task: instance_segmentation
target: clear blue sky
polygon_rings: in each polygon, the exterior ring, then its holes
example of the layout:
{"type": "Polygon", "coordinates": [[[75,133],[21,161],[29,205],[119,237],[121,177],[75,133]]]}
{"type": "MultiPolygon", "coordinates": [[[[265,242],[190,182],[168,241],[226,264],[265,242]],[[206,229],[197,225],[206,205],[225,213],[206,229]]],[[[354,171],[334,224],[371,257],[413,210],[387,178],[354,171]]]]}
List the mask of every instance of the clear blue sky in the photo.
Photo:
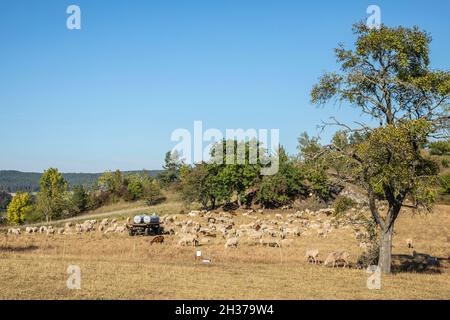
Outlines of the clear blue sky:
{"type": "MultiPolygon", "coordinates": [[[[281,142],[292,153],[296,152],[297,136],[304,130],[314,135],[319,133],[316,125],[334,115],[345,121],[357,120],[361,115],[353,109],[333,107],[318,109],[309,104],[309,91],[322,72],[336,68],[333,50],[340,41],[349,46],[353,43],[351,24],[367,18],[366,9],[371,3],[381,6],[383,23],[392,26],[402,25],[409,26],[417,25],[431,33],[434,39],[431,54],[433,67],[448,68],[450,49],[450,2],[446,0],[414,1],[372,1],[194,0],[126,1],[98,0],[46,1],[0,0],[0,168],[27,171],[41,171],[53,165],[65,172],[99,172],[109,169],[159,169],[163,161],[163,154],[174,146],[169,134],[176,128],[192,129],[194,120],[202,120],[206,128],[280,128],[281,142]],[[66,27],[66,7],[71,4],[80,5],[82,14],[82,30],[69,31],[66,27]]],[[[330,139],[331,131],[323,132],[323,141],[330,139]]]]}

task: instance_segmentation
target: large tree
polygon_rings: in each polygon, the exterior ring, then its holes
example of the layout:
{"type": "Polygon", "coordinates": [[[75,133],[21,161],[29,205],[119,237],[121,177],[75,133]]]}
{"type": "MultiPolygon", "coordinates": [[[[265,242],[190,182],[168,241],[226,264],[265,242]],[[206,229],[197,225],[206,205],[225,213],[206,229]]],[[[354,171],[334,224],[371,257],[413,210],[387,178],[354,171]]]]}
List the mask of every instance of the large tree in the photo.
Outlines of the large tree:
{"type": "Polygon", "coordinates": [[[37,198],[37,209],[46,219],[47,223],[52,220],[52,218],[61,216],[63,212],[67,207],[66,194],[68,186],[67,182],[56,168],[50,168],[43,173],[40,179],[40,189],[37,198]]]}
{"type": "Polygon", "coordinates": [[[371,29],[363,24],[356,24],[353,29],[357,38],[354,50],[346,50],[342,44],[335,51],[340,72],[324,74],[311,91],[312,102],[321,105],[335,99],[342,104],[354,107],[370,117],[371,121],[358,123],[356,126],[345,124],[336,119],[329,123],[342,126],[347,131],[362,132],[367,139],[357,143],[358,147],[343,150],[335,145],[329,146],[347,156],[352,179],[366,188],[372,216],[381,230],[381,240],[379,265],[383,273],[391,273],[391,253],[394,224],[403,206],[407,203],[415,208],[428,207],[432,199],[430,191],[431,181],[436,174],[434,165],[422,156],[420,150],[429,137],[448,136],[449,122],[450,75],[449,71],[433,70],[429,67],[429,45],[432,39],[427,33],[416,28],[392,28],[383,26],[379,29],[371,29]],[[385,213],[381,211],[376,202],[377,195],[386,199],[389,205],[385,213]]]}

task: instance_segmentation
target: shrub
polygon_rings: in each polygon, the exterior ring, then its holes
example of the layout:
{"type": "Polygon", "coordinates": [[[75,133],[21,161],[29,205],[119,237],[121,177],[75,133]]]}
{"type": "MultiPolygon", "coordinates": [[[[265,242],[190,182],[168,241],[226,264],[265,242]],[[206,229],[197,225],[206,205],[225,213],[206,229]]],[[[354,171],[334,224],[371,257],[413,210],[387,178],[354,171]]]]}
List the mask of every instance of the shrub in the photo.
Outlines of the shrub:
{"type": "Polygon", "coordinates": [[[365,268],[371,265],[378,265],[379,255],[379,250],[380,248],[378,243],[373,243],[367,250],[358,257],[357,262],[358,265],[365,268]]]}
{"type": "Polygon", "coordinates": [[[430,143],[429,146],[430,154],[433,155],[446,155],[450,154],[450,140],[446,140],[448,141],[438,141],[430,143]]]}
{"type": "Polygon", "coordinates": [[[343,196],[340,196],[335,200],[334,205],[335,214],[339,214],[347,211],[355,206],[356,204],[351,198],[343,196]]]}
{"type": "Polygon", "coordinates": [[[26,193],[18,192],[13,198],[11,202],[8,207],[7,214],[7,221],[11,224],[24,224],[26,217],[33,209],[31,198],[30,194],[26,193]]]}
{"type": "Polygon", "coordinates": [[[161,189],[159,184],[158,181],[154,180],[147,184],[146,184],[144,192],[145,203],[149,206],[155,205],[165,201],[166,198],[162,195],[161,189]]]}
{"type": "Polygon", "coordinates": [[[440,177],[440,181],[441,189],[444,194],[450,194],[450,173],[449,173],[440,177]]]}
{"type": "Polygon", "coordinates": [[[101,191],[97,191],[95,192],[91,192],[88,197],[88,210],[93,210],[97,209],[106,204],[110,203],[111,199],[110,194],[107,192],[101,191]]]}

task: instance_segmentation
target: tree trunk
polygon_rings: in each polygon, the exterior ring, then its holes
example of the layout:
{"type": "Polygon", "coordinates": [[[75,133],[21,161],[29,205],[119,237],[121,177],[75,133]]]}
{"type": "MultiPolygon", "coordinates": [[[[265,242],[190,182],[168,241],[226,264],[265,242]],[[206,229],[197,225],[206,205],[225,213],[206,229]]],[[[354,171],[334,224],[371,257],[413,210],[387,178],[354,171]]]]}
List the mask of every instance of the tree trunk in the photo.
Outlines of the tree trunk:
{"type": "Polygon", "coordinates": [[[387,226],[382,232],[381,239],[379,255],[379,261],[378,265],[380,268],[382,273],[385,274],[390,274],[391,272],[392,254],[392,245],[393,227],[393,223],[391,227],[387,226]]]}

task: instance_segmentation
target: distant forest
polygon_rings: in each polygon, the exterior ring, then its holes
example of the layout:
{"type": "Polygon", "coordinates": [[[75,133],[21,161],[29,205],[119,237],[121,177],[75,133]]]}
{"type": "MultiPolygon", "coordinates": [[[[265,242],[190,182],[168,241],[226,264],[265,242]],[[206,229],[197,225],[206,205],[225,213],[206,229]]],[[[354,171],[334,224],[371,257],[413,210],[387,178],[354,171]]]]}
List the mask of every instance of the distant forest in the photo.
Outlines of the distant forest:
{"type": "MultiPolygon", "coordinates": [[[[16,171],[10,171],[0,170],[0,191],[5,191],[10,193],[14,193],[19,191],[36,192],[39,190],[39,180],[41,176],[41,173],[31,173],[16,171]]],[[[103,173],[63,173],[63,177],[69,182],[69,189],[76,185],[82,185],[89,188],[95,184],[103,173]]],[[[147,171],[142,170],[138,171],[130,171],[122,172],[125,174],[146,173],[155,176],[161,171],[159,170],[149,170],[147,171]]]]}

